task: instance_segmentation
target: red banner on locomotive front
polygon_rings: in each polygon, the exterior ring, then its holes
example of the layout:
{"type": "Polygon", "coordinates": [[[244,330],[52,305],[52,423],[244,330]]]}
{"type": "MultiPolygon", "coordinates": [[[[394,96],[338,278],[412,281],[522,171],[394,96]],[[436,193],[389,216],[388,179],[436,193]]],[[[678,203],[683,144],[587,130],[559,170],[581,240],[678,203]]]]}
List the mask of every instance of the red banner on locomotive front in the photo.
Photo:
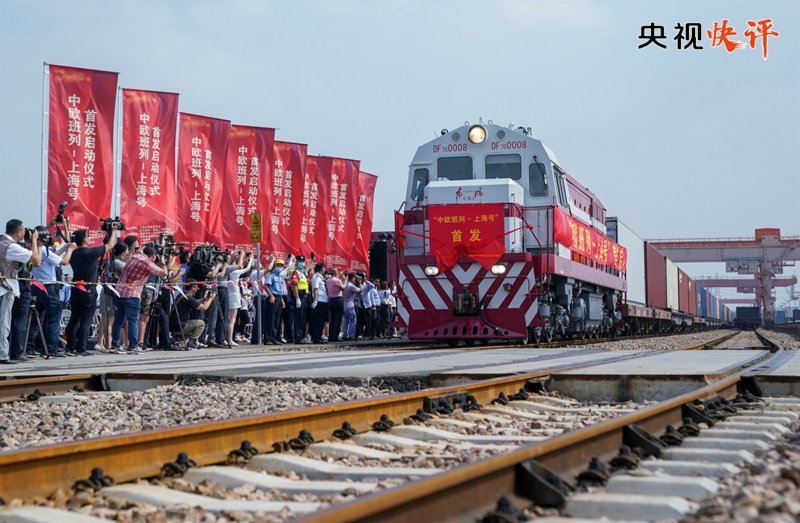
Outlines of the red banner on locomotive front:
{"type": "Polygon", "coordinates": [[[439,269],[443,271],[451,269],[458,261],[459,257],[470,257],[489,270],[505,252],[504,237],[506,233],[504,225],[504,203],[485,203],[480,204],[428,205],[429,234],[431,242],[430,253],[436,256],[439,269]]]}

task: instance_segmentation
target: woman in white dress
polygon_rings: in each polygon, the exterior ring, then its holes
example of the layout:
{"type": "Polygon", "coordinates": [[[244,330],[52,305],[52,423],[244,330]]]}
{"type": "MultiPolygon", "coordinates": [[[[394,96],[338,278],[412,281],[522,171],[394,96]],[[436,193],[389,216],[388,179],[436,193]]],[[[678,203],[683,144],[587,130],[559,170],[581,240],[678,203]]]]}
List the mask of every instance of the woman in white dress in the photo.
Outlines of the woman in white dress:
{"type": "Polygon", "coordinates": [[[242,300],[239,283],[240,276],[250,271],[253,263],[252,257],[248,254],[246,260],[244,251],[241,251],[238,262],[227,273],[225,280],[228,290],[227,332],[227,341],[230,346],[238,346],[239,344],[234,341],[233,334],[236,318],[242,303],[242,300]],[[246,261],[247,265],[243,265],[246,261]]]}

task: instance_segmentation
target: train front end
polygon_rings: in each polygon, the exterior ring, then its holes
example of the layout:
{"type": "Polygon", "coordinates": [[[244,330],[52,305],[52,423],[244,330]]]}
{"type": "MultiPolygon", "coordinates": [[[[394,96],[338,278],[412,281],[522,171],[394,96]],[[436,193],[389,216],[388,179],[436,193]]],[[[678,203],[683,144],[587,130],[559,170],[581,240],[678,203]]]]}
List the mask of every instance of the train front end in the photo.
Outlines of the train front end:
{"type": "Polygon", "coordinates": [[[399,314],[408,327],[408,337],[414,339],[453,341],[462,339],[475,342],[493,339],[528,340],[530,328],[538,311],[536,278],[532,256],[523,246],[524,232],[529,229],[524,219],[525,191],[520,181],[534,151],[526,135],[490,123],[464,126],[451,132],[443,131],[441,136],[419,148],[411,166],[404,208],[397,221],[399,268],[399,314]]]}

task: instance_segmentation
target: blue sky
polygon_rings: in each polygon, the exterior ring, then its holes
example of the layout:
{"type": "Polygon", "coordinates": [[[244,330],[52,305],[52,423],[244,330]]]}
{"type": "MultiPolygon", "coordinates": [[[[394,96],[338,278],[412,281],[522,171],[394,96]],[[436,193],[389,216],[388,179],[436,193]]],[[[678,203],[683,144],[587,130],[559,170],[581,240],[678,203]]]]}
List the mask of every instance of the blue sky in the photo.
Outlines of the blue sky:
{"type": "MultiPolygon", "coordinates": [[[[785,234],[800,234],[798,156],[800,141],[800,1],[602,1],[598,0],[378,1],[81,1],[0,0],[0,97],[5,105],[0,125],[1,180],[7,189],[0,196],[4,215],[35,221],[39,213],[42,83],[42,62],[119,71],[121,86],[180,92],[180,110],[230,119],[237,123],[278,127],[278,138],[309,143],[311,153],[360,158],[363,169],[379,175],[375,228],[391,228],[391,212],[402,200],[408,164],[418,146],[434,137],[436,131],[480,118],[527,125],[556,151],[565,168],[600,196],[611,215],[618,215],[644,238],[747,236],[757,227],[779,226],[785,234]],[[702,22],[704,33],[713,22],[728,18],[742,40],[747,21],[770,17],[781,36],[769,42],[769,60],[749,47],[730,54],[711,45],[705,34],[700,51],[676,50],[673,39],[675,23],[702,22]],[[666,27],[669,49],[638,49],[640,26],[654,22],[666,27]]],[[[690,273],[715,273],[714,267],[687,267],[690,273]]]]}

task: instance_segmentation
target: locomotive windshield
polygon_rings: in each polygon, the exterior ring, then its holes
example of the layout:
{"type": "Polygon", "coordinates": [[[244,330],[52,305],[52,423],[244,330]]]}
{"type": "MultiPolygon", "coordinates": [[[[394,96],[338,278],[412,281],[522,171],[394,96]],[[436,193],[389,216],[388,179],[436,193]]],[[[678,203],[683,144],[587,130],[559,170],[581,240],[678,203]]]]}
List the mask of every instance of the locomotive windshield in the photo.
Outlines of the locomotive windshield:
{"type": "Polygon", "coordinates": [[[469,180],[473,179],[473,166],[472,157],[468,156],[456,156],[454,157],[442,157],[437,160],[437,180],[469,180]]]}
{"type": "Polygon", "coordinates": [[[485,179],[498,179],[502,178],[514,180],[520,180],[522,175],[521,166],[521,156],[517,154],[500,154],[496,155],[487,155],[485,161],[485,179]]]}

